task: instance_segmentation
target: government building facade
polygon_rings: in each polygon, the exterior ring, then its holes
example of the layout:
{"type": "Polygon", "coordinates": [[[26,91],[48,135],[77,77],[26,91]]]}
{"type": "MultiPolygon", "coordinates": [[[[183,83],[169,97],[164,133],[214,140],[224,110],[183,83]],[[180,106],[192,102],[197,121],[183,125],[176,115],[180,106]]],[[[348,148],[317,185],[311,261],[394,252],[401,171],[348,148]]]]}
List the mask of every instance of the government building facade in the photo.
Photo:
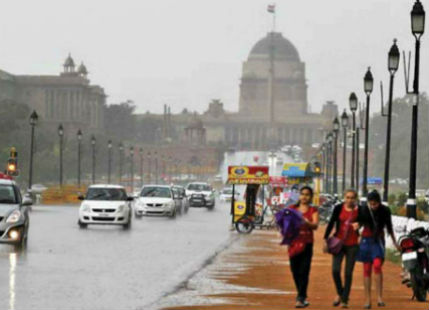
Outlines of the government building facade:
{"type": "Polygon", "coordinates": [[[221,145],[241,149],[266,149],[286,145],[299,145],[303,147],[310,146],[314,143],[322,141],[324,136],[332,127],[332,121],[338,113],[338,108],[332,101],[324,104],[321,113],[310,113],[307,97],[307,89],[305,69],[305,63],[301,61],[297,48],[279,32],[270,32],[253,46],[247,60],[243,62],[238,105],[238,112],[229,112],[224,110],[223,103],[219,100],[213,100],[203,114],[190,113],[185,109],[182,113],[171,115],[167,107],[164,111],[164,115],[144,114],[137,116],[143,120],[147,118],[158,118],[163,124],[163,139],[179,140],[193,144],[221,145]],[[176,133],[176,137],[171,136],[172,131],[176,133]]]}
{"type": "Polygon", "coordinates": [[[99,86],[90,84],[87,68],[82,62],[77,69],[75,63],[70,54],[65,61],[62,72],[58,75],[16,75],[0,70],[0,101],[9,101],[26,104],[30,107],[31,110],[36,110],[39,116],[41,123],[52,127],[61,123],[68,129],[81,129],[87,131],[95,132],[102,131],[104,127],[104,112],[106,104],[106,95],[103,89],[99,86]]]}

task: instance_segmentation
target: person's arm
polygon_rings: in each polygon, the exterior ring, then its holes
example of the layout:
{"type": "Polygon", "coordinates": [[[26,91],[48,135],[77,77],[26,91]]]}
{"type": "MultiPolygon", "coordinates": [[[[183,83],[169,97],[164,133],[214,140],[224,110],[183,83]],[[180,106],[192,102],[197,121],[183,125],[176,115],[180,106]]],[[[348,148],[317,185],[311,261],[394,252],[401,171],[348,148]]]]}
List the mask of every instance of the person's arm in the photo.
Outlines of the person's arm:
{"type": "Polygon", "coordinates": [[[311,223],[308,219],[304,218],[306,224],[310,229],[315,230],[318,228],[319,222],[319,215],[318,211],[317,211],[312,214],[312,219],[311,223]]]}
{"type": "Polygon", "coordinates": [[[389,235],[391,236],[394,246],[400,251],[401,249],[398,243],[397,242],[395,234],[393,229],[392,218],[391,212],[390,209],[386,208],[386,227],[389,235]]]}
{"type": "Polygon", "coordinates": [[[332,215],[328,224],[325,231],[324,238],[326,240],[329,238],[333,228],[338,218],[338,212],[339,208],[337,204],[334,208],[332,215]]]}

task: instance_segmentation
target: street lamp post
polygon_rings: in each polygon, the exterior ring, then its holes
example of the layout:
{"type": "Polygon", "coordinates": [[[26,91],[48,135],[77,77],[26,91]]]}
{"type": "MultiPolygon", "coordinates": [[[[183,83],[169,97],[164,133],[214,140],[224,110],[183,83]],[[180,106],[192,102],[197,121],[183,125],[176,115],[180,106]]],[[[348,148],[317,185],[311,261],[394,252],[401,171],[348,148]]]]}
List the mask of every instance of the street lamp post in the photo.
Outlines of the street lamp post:
{"type": "Polygon", "coordinates": [[[328,184],[327,177],[327,169],[328,171],[327,164],[327,145],[326,140],[322,145],[321,149],[322,151],[322,168],[324,180],[323,181],[323,190],[326,194],[327,192],[327,182],[328,184]]]}
{"type": "Polygon", "coordinates": [[[144,162],[143,155],[143,148],[140,147],[139,149],[140,161],[140,181],[141,179],[140,186],[142,187],[144,183],[143,178],[144,178],[143,171],[143,166],[144,162]]]}
{"type": "Polygon", "coordinates": [[[135,192],[134,191],[134,147],[132,146],[131,145],[129,150],[130,154],[130,181],[131,193],[135,192]]]}
{"type": "Polygon", "coordinates": [[[28,187],[29,191],[31,191],[33,178],[33,164],[34,144],[34,138],[35,126],[37,125],[38,119],[38,115],[36,111],[34,110],[30,116],[30,121],[31,131],[30,150],[30,155],[29,172],[29,176],[28,187]]]}
{"type": "Polygon", "coordinates": [[[148,176],[148,181],[150,185],[152,180],[151,174],[152,172],[151,165],[151,152],[148,152],[147,154],[148,170],[147,172],[148,176]]]}
{"type": "Polygon", "coordinates": [[[332,135],[330,132],[327,136],[326,140],[327,142],[327,177],[326,175],[327,183],[327,193],[331,193],[331,172],[332,164],[331,166],[332,160],[332,135]]]}
{"type": "Polygon", "coordinates": [[[415,36],[415,65],[414,74],[413,93],[415,97],[415,103],[412,108],[412,124],[411,145],[410,166],[409,193],[407,203],[407,217],[416,219],[416,176],[417,154],[417,139],[418,117],[419,89],[420,51],[420,40],[424,32],[425,26],[425,12],[423,6],[419,0],[416,0],[411,13],[412,34],[415,36]]]}
{"type": "Polygon", "coordinates": [[[366,98],[365,121],[365,142],[364,157],[363,180],[363,200],[366,201],[366,197],[368,193],[367,181],[368,177],[368,167],[369,133],[369,121],[370,101],[370,97],[373,90],[373,82],[374,82],[370,66],[365,74],[364,81],[364,90],[366,94],[366,98]]]}
{"type": "Polygon", "coordinates": [[[111,181],[111,169],[112,153],[112,146],[113,148],[112,141],[110,140],[108,140],[108,182],[110,185],[111,181]]]}
{"type": "Polygon", "coordinates": [[[386,135],[386,154],[385,159],[384,182],[383,200],[387,205],[388,201],[389,177],[390,163],[390,155],[391,133],[392,114],[393,94],[394,76],[399,67],[400,55],[399,50],[396,43],[396,38],[388,54],[388,68],[390,75],[389,97],[388,106],[387,124],[386,135]]]}
{"type": "Polygon", "coordinates": [[[347,141],[347,137],[348,121],[349,123],[348,116],[346,111],[345,109],[341,117],[341,124],[343,128],[343,177],[342,192],[344,193],[346,186],[346,163],[347,141]]]}
{"type": "Polygon", "coordinates": [[[159,184],[158,180],[159,176],[158,165],[158,158],[156,150],[154,153],[155,165],[155,178],[156,184],[159,184]]]}
{"type": "Polygon", "coordinates": [[[82,137],[83,135],[81,130],[79,129],[78,128],[77,135],[77,140],[78,144],[77,146],[78,152],[78,156],[77,163],[78,161],[77,174],[77,180],[78,186],[80,189],[81,183],[81,143],[82,137]]]}
{"type": "Polygon", "coordinates": [[[96,139],[94,135],[91,136],[92,155],[92,184],[95,184],[95,180],[96,176],[95,177],[96,169],[96,154],[95,149],[96,143],[96,139]]]}
{"type": "Polygon", "coordinates": [[[355,113],[357,109],[358,105],[358,100],[356,95],[353,91],[350,95],[349,99],[349,103],[350,109],[352,113],[352,153],[351,174],[351,187],[354,188],[355,186],[355,171],[356,167],[355,165],[356,145],[356,117],[355,113]]]}
{"type": "Polygon", "coordinates": [[[59,142],[59,151],[60,157],[59,166],[60,164],[59,171],[59,182],[61,188],[63,185],[63,143],[64,129],[61,123],[58,128],[59,142]]]}
{"type": "Polygon", "coordinates": [[[119,184],[123,183],[122,182],[122,178],[123,162],[123,151],[124,149],[123,144],[121,141],[119,144],[119,179],[119,184]]]}
{"type": "Polygon", "coordinates": [[[338,196],[338,177],[337,164],[338,158],[337,160],[338,144],[338,135],[340,127],[338,117],[335,117],[333,124],[333,137],[334,141],[333,158],[333,192],[334,196],[338,196]]]}

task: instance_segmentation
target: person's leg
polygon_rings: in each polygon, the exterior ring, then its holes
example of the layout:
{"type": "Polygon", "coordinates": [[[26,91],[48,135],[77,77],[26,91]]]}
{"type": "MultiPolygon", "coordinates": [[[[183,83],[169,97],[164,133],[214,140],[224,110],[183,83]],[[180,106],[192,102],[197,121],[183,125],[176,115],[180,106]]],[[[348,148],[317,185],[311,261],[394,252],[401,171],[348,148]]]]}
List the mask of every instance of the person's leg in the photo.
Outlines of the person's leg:
{"type": "Polygon", "coordinates": [[[375,278],[376,287],[377,299],[379,304],[384,304],[383,301],[382,293],[383,289],[383,279],[382,268],[383,260],[380,258],[375,258],[373,262],[375,278]]]}
{"type": "Polygon", "coordinates": [[[345,282],[342,296],[342,300],[344,303],[348,303],[351,288],[352,284],[353,272],[356,260],[356,256],[359,250],[358,246],[345,246],[344,248],[346,260],[345,265],[345,282]]]}
{"type": "Polygon", "coordinates": [[[336,255],[333,255],[332,264],[332,274],[336,289],[337,293],[337,297],[334,302],[334,304],[338,304],[341,300],[341,296],[343,295],[343,289],[341,277],[341,267],[344,256],[344,248],[341,252],[336,255]]]}
{"type": "Polygon", "coordinates": [[[289,258],[291,272],[292,272],[293,277],[297,293],[297,301],[299,298],[300,284],[299,273],[299,269],[300,271],[302,261],[301,254],[296,255],[296,256],[289,258]]]}
{"type": "Polygon", "coordinates": [[[307,244],[302,258],[302,264],[300,270],[300,277],[301,285],[299,295],[304,300],[308,299],[307,298],[307,290],[309,281],[309,277],[313,252],[313,244],[307,244]]]}
{"type": "Polygon", "coordinates": [[[372,263],[368,262],[364,263],[364,284],[365,302],[365,306],[367,306],[371,305],[371,275],[372,263]]]}

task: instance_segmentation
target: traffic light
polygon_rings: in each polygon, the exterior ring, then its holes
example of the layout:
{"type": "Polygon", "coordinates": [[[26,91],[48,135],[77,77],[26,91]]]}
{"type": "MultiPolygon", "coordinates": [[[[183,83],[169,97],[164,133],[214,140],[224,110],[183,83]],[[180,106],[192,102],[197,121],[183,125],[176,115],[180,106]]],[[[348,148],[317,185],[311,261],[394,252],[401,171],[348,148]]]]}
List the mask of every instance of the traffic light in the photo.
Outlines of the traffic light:
{"type": "Polygon", "coordinates": [[[314,162],[313,165],[313,171],[315,175],[320,176],[322,171],[321,170],[321,166],[320,162],[314,162]]]}
{"type": "Polygon", "coordinates": [[[7,162],[6,173],[10,176],[18,176],[19,174],[18,165],[17,152],[15,148],[13,146],[10,150],[10,156],[7,162]]]}

